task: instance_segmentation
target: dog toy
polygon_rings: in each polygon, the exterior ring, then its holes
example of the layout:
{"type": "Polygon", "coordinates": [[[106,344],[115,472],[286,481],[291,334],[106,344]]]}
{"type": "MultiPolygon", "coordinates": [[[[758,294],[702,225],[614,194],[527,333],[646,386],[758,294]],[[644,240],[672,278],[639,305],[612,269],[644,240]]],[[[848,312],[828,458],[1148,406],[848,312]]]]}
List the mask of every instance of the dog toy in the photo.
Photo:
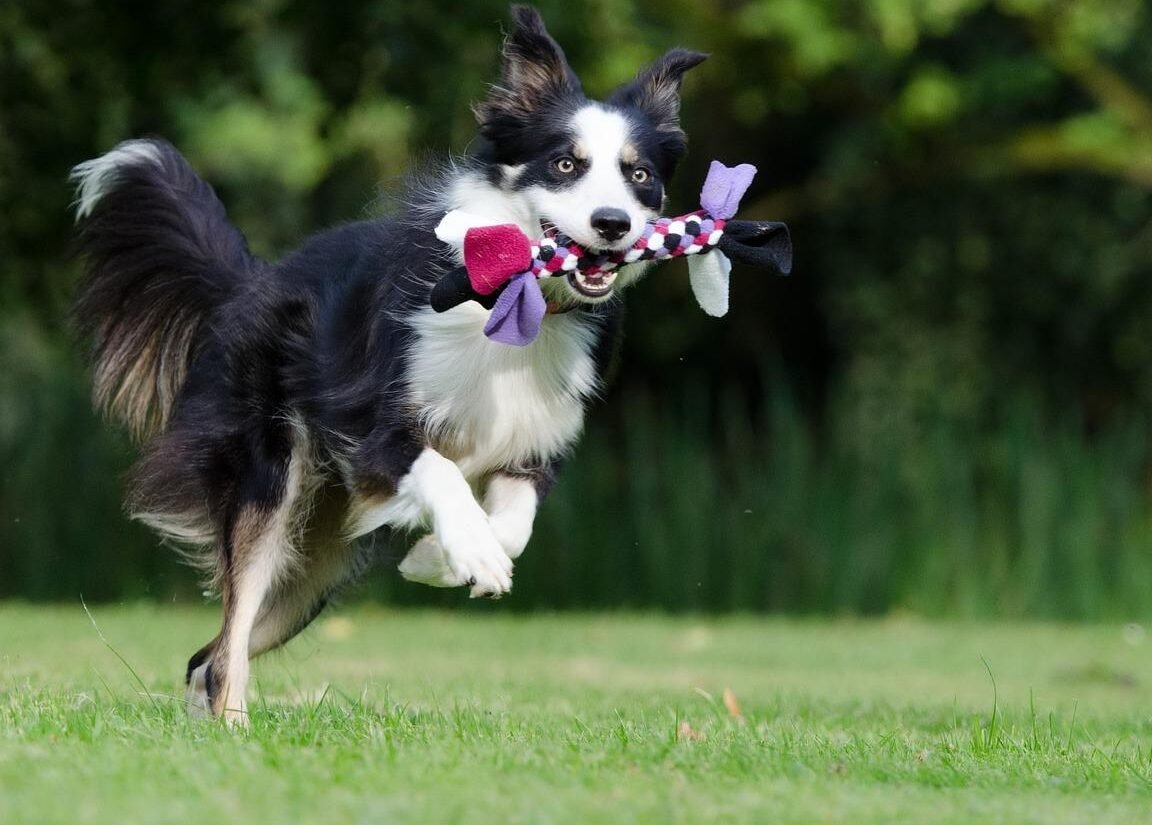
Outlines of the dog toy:
{"type": "Polygon", "coordinates": [[[647,224],[641,237],[627,250],[603,253],[588,251],[570,239],[551,232],[533,242],[514,224],[481,226],[475,217],[455,209],[447,214],[435,230],[441,241],[463,247],[464,265],[450,272],[434,286],[430,300],[434,311],[443,312],[472,299],[493,310],[483,332],[493,340],[522,347],[534,341],[548,307],[537,279],[572,275],[593,288],[604,283],[607,275],[621,266],[644,261],[658,261],[687,256],[692,290],[703,311],[717,318],[726,314],[729,306],[729,278],[732,261],[773,268],[783,274],[791,273],[791,241],[785,223],[731,220],[757,171],[750,163],[730,167],[713,160],[701,193],[701,209],[675,218],[661,217],[647,224]]]}

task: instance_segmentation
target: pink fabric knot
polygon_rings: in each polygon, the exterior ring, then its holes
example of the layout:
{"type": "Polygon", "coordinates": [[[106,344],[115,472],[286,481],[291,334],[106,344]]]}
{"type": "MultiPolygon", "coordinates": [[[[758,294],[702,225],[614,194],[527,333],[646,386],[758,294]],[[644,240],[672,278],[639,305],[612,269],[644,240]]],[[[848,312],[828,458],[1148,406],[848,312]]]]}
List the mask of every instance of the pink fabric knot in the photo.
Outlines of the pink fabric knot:
{"type": "Polygon", "coordinates": [[[515,224],[492,225],[467,229],[463,243],[464,260],[472,287],[481,295],[491,294],[507,283],[514,276],[531,269],[532,265],[531,241],[515,224]]]}

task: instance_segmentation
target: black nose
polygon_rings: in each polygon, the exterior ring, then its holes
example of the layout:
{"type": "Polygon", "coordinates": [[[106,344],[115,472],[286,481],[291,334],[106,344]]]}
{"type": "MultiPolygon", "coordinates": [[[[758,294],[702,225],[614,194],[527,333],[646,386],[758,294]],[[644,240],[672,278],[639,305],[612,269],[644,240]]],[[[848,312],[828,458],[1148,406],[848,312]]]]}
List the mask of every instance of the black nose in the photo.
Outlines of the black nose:
{"type": "Polygon", "coordinates": [[[609,242],[618,240],[631,228],[631,221],[629,215],[621,209],[611,208],[598,208],[591,215],[591,225],[600,237],[609,242]]]}

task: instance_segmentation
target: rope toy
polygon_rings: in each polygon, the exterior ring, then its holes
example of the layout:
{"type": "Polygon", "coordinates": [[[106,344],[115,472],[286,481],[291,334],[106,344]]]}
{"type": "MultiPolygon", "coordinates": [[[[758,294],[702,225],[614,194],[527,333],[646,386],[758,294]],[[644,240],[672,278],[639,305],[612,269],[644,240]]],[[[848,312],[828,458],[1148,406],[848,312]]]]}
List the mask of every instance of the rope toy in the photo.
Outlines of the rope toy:
{"type": "Polygon", "coordinates": [[[719,318],[727,313],[729,304],[729,278],[732,261],[775,269],[784,275],[791,272],[792,250],[787,227],[784,223],[731,220],[757,171],[750,163],[731,167],[713,160],[701,193],[701,209],[675,218],[661,217],[648,223],[639,239],[627,250],[606,253],[590,252],[563,235],[547,234],[533,242],[514,224],[484,226],[474,217],[458,210],[450,211],[435,229],[438,239],[462,247],[465,263],[442,278],[433,289],[430,304],[440,313],[472,299],[493,310],[483,332],[492,340],[523,347],[535,339],[548,308],[537,279],[578,273],[585,278],[599,279],[623,265],[687,256],[692,289],[699,305],[708,314],[719,318]]]}

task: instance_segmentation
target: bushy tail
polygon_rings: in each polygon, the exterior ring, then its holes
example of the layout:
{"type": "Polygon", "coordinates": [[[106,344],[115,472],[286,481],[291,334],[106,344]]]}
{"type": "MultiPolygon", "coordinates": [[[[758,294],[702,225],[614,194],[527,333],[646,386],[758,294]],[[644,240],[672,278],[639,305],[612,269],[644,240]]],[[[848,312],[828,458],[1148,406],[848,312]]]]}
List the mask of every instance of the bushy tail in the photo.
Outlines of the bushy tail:
{"type": "Polygon", "coordinates": [[[73,312],[78,329],[90,339],[95,401],[98,407],[126,424],[134,435],[143,440],[165,426],[209,317],[260,263],[249,253],[244,237],[229,221],[212,188],[195,174],[184,158],[167,142],[149,139],[123,142],[105,155],[77,165],[70,176],[76,185],[80,251],[86,261],[86,273],[73,312]]]}

